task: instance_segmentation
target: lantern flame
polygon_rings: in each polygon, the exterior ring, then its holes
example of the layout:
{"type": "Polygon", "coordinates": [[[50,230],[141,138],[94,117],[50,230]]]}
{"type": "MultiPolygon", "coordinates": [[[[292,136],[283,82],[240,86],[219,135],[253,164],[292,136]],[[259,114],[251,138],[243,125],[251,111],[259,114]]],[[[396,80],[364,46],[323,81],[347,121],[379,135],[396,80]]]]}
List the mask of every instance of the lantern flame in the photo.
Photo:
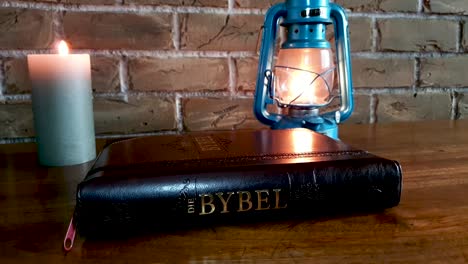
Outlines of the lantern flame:
{"type": "Polygon", "coordinates": [[[67,44],[64,40],[61,40],[58,45],[58,51],[59,55],[68,55],[69,53],[69,48],[67,44]]]}
{"type": "Polygon", "coordinates": [[[281,104],[301,106],[303,105],[308,106],[312,105],[317,106],[323,106],[329,103],[330,99],[333,95],[334,72],[335,66],[332,57],[332,51],[329,49],[309,48],[297,49],[280,49],[278,53],[278,57],[275,68],[275,94],[276,98],[281,104]]]}

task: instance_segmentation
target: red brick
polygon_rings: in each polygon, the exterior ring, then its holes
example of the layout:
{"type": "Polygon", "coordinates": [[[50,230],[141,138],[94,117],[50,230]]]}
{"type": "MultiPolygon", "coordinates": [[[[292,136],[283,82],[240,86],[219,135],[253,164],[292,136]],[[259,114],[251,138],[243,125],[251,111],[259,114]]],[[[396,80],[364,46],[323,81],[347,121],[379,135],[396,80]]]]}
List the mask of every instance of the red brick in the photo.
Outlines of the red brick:
{"type": "Polygon", "coordinates": [[[184,50],[205,50],[228,51],[255,51],[259,32],[263,22],[264,16],[260,15],[233,15],[211,14],[187,14],[182,16],[181,37],[181,48],[184,50]]]}
{"type": "Polygon", "coordinates": [[[120,90],[119,67],[119,60],[115,58],[103,57],[91,57],[91,62],[92,84],[93,92],[117,92],[120,90]]]}
{"type": "Polygon", "coordinates": [[[412,94],[405,94],[397,95],[393,94],[379,95],[378,97],[377,118],[377,122],[382,123],[408,121],[435,120],[446,120],[450,119],[451,105],[451,99],[449,94],[432,94],[429,93],[425,94],[419,94],[415,96],[412,94]]]}
{"type": "Polygon", "coordinates": [[[353,58],[352,64],[353,78],[353,83],[356,88],[368,88],[391,87],[411,87],[414,83],[414,61],[411,59],[401,59],[397,58],[391,59],[377,59],[357,58],[353,58]]]}
{"type": "Polygon", "coordinates": [[[235,63],[236,67],[237,91],[255,91],[256,87],[256,81],[258,74],[258,58],[242,58],[240,59],[236,59],[235,63]]]}
{"type": "Polygon", "coordinates": [[[173,48],[171,33],[171,23],[172,19],[170,14],[152,14],[148,15],[132,14],[108,13],[81,13],[67,12],[64,16],[64,29],[66,37],[74,48],[91,49],[133,49],[137,50],[164,49],[169,49],[173,48]]]}
{"type": "MultiPolygon", "coordinates": [[[[353,17],[355,18],[349,18],[349,23],[350,41],[351,51],[354,52],[366,51],[370,51],[372,47],[372,34],[371,19],[367,18],[359,18],[353,17]]],[[[327,27],[326,37],[329,42],[334,53],[335,51],[335,45],[334,28],[332,24],[327,27]]]]}
{"type": "MultiPolygon", "coordinates": [[[[120,87],[118,63],[118,60],[114,58],[100,57],[91,57],[92,88],[94,92],[115,92],[119,91],[120,87]]],[[[5,61],[5,83],[6,89],[5,94],[22,94],[31,93],[31,84],[28,73],[27,58],[12,58],[5,61]]]]}
{"type": "Polygon", "coordinates": [[[33,115],[32,110],[32,104],[20,102],[16,104],[0,103],[0,138],[9,138],[26,137],[30,137],[34,135],[33,115]]]}
{"type": "Polygon", "coordinates": [[[354,95],[354,109],[351,116],[350,117],[346,122],[348,124],[352,123],[353,124],[368,124],[370,121],[370,96],[366,95],[354,95]]]}
{"type": "Polygon", "coordinates": [[[229,71],[226,59],[196,58],[173,58],[169,59],[151,58],[140,58],[129,61],[129,71],[131,84],[131,88],[135,90],[148,91],[206,91],[204,90],[217,91],[226,90],[229,84],[229,71]]]}
{"type": "Polygon", "coordinates": [[[29,2],[37,2],[54,3],[73,4],[89,4],[98,5],[103,4],[108,5],[112,5],[116,4],[116,0],[20,0],[18,1],[29,2]]]}
{"type": "Polygon", "coordinates": [[[5,94],[20,94],[31,93],[31,85],[28,73],[28,69],[27,62],[26,58],[17,58],[13,59],[8,59],[4,62],[5,80],[5,88],[6,86],[5,94]]]}
{"type": "Polygon", "coordinates": [[[458,22],[454,21],[419,19],[385,19],[377,22],[380,32],[380,41],[379,46],[381,51],[413,51],[417,52],[438,51],[456,51],[456,40],[458,32],[458,22]]]}
{"type": "Polygon", "coordinates": [[[374,11],[395,12],[416,12],[418,7],[418,0],[335,0],[335,2],[344,7],[356,12],[363,12],[374,11]]]}
{"type": "Polygon", "coordinates": [[[351,51],[370,51],[372,46],[372,38],[371,19],[367,18],[350,18],[349,21],[350,41],[351,51]]]}
{"type": "Polygon", "coordinates": [[[151,5],[159,5],[182,6],[190,6],[211,7],[227,7],[228,5],[228,0],[126,0],[125,3],[126,4],[151,5]]]}
{"type": "Polygon", "coordinates": [[[425,12],[440,13],[444,13],[442,14],[448,13],[465,15],[468,14],[468,2],[465,0],[433,0],[429,1],[424,1],[423,7],[425,12]]]}
{"type": "Polygon", "coordinates": [[[466,66],[468,62],[468,56],[456,56],[458,57],[437,58],[433,58],[421,59],[421,86],[426,87],[468,87],[468,74],[463,70],[466,66]]]}
{"type": "Polygon", "coordinates": [[[460,93],[462,94],[458,94],[459,100],[458,108],[457,119],[468,119],[468,94],[464,93],[460,93]]]}
{"type": "Polygon", "coordinates": [[[173,99],[156,98],[147,96],[143,97],[130,97],[128,102],[122,102],[114,100],[96,99],[94,105],[95,130],[97,134],[124,134],[135,133],[152,132],[164,130],[173,130],[176,128],[175,113],[175,104],[173,99]]]}
{"type": "Polygon", "coordinates": [[[52,18],[54,13],[48,11],[4,8],[0,8],[0,49],[46,49],[51,47],[54,40],[53,22],[52,18]]]}
{"type": "Polygon", "coordinates": [[[212,130],[250,129],[251,128],[266,128],[253,116],[253,100],[251,99],[210,98],[195,98],[191,99],[187,99],[183,101],[183,106],[184,128],[189,131],[212,130]]]}
{"type": "Polygon", "coordinates": [[[462,49],[465,51],[463,52],[468,52],[468,25],[467,20],[464,20],[463,23],[464,27],[462,39],[462,49]]]}
{"type": "Polygon", "coordinates": [[[278,3],[282,3],[285,1],[283,0],[235,0],[234,5],[235,7],[246,8],[261,8],[263,9],[268,8],[278,3]]]}

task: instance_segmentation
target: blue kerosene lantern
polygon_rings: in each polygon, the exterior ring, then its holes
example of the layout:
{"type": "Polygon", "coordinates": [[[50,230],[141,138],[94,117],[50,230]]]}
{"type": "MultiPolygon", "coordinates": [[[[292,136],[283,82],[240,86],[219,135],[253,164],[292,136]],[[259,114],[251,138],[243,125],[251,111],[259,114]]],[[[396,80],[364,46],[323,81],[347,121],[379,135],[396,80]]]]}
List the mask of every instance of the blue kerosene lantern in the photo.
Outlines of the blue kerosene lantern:
{"type": "Polygon", "coordinates": [[[301,127],[308,128],[333,138],[338,138],[338,123],[348,119],[353,110],[353,100],[348,22],[344,9],[338,5],[325,0],[286,0],[286,2],[275,5],[268,10],[265,19],[259,61],[258,75],[256,87],[254,110],[256,117],[263,123],[270,126],[274,129],[294,128],[301,127]],[[330,43],[326,38],[326,29],[329,24],[334,24],[336,51],[336,57],[332,52],[330,43]],[[287,38],[277,53],[275,48],[280,26],[285,27],[287,34],[287,38]],[[268,105],[279,105],[280,112],[269,111],[268,105]],[[333,102],[339,102],[339,107],[327,112],[333,102]]]}

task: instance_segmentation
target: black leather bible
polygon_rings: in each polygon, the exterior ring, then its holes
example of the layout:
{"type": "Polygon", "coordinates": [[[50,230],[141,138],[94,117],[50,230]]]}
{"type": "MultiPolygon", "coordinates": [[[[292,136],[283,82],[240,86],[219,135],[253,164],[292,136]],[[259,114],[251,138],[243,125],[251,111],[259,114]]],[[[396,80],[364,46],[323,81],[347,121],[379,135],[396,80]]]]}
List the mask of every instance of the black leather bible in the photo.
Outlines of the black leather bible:
{"type": "Polygon", "coordinates": [[[188,134],[144,137],[125,140],[111,144],[104,149],[84,180],[78,185],[75,215],[75,221],[81,234],[87,235],[105,232],[121,232],[125,230],[201,222],[205,223],[248,219],[267,220],[274,215],[299,215],[329,208],[389,208],[397,205],[400,199],[402,176],[398,162],[378,157],[306,129],[290,129],[286,130],[270,130],[192,133],[188,134]]]}

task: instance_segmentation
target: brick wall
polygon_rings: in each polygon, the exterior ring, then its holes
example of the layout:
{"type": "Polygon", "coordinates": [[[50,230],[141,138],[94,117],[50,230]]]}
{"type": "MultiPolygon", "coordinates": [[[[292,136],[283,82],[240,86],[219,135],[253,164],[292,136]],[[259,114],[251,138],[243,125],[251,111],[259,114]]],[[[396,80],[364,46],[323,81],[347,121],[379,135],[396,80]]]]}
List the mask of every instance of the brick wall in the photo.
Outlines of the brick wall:
{"type": "MultiPolygon", "coordinates": [[[[266,9],[279,0],[52,0],[0,1],[0,142],[31,140],[34,136],[30,95],[31,89],[27,76],[26,55],[36,53],[48,53],[53,43],[62,38],[67,40],[75,51],[91,53],[96,130],[99,136],[114,136],[144,134],[173,133],[184,131],[255,128],[261,127],[252,114],[252,106],[257,64],[255,48],[259,31],[266,9]]],[[[464,67],[468,62],[468,32],[465,28],[465,22],[468,18],[468,0],[335,0],[349,9],[354,81],[357,106],[349,123],[365,123],[464,118],[468,113],[468,75],[464,67]]]]}

